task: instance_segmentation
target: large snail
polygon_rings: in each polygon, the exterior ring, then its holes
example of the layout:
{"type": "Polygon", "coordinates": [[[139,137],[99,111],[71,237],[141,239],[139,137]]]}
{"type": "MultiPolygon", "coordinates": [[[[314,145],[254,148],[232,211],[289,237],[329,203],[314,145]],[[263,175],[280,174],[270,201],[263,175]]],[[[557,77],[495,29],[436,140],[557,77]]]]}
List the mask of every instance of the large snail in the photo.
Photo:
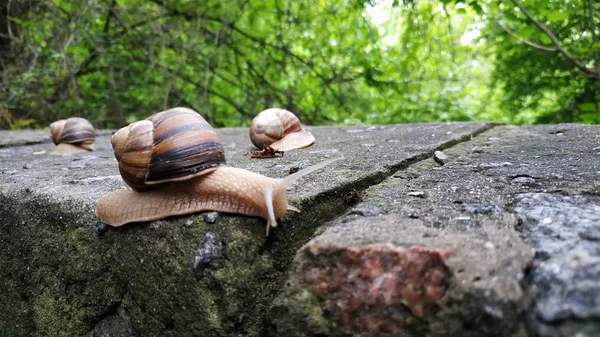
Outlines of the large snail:
{"type": "Polygon", "coordinates": [[[273,108],[262,111],[254,118],[251,124],[250,131],[250,138],[252,142],[257,148],[261,149],[265,146],[269,146],[275,150],[282,151],[287,151],[307,147],[313,144],[315,139],[309,132],[304,129],[299,120],[292,112],[283,109],[273,108]]]}
{"type": "Polygon", "coordinates": [[[270,178],[247,170],[225,166],[225,158],[223,148],[213,128],[195,111],[185,108],[174,108],[151,116],[145,120],[132,123],[116,132],[111,140],[115,156],[119,162],[119,170],[124,180],[133,190],[126,188],[111,192],[101,198],[96,209],[96,214],[101,221],[116,227],[127,223],[162,219],[170,216],[194,213],[208,210],[262,217],[267,220],[267,236],[270,227],[277,227],[277,220],[289,210],[300,211],[287,203],[286,187],[296,180],[329,164],[338,159],[328,160],[281,179],[270,178]]]}
{"type": "Polygon", "coordinates": [[[50,124],[50,130],[51,131],[50,138],[57,147],[50,153],[58,155],[92,151],[93,149],[90,145],[94,143],[95,132],[91,123],[86,119],[79,117],[71,117],[71,118],[59,120],[50,124]]]}

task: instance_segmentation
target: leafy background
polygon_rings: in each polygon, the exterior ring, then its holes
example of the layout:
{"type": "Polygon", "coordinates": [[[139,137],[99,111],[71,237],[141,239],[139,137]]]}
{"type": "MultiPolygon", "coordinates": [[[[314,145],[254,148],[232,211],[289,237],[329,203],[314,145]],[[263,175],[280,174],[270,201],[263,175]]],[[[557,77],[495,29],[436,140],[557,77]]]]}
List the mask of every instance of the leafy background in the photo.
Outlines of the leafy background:
{"type": "Polygon", "coordinates": [[[0,3],[0,128],[44,127],[61,117],[80,116],[87,118],[97,127],[115,128],[170,107],[187,106],[199,112],[215,126],[247,126],[256,113],[270,107],[281,107],[295,112],[305,124],[343,124],[491,120],[513,123],[600,123],[598,102],[600,97],[600,2],[593,0],[392,0],[374,1],[322,0],[9,0],[0,3]]]}

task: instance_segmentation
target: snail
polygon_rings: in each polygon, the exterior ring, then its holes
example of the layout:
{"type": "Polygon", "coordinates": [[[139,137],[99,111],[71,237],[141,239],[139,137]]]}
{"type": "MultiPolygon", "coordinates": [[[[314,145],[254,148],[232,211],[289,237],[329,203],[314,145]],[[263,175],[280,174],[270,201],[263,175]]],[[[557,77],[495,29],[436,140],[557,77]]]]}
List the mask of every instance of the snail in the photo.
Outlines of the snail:
{"type": "Polygon", "coordinates": [[[281,179],[270,178],[247,170],[226,166],[224,151],[213,128],[195,111],[185,108],[174,108],[156,114],[121,129],[112,136],[111,141],[123,180],[131,187],[110,192],[99,200],[95,213],[101,221],[115,227],[132,222],[150,221],[208,210],[262,217],[267,220],[266,235],[271,227],[276,227],[278,220],[289,210],[301,212],[287,202],[286,189],[292,182],[341,158],[328,160],[281,179]]]}
{"type": "Polygon", "coordinates": [[[71,117],[71,118],[59,120],[50,124],[51,133],[50,137],[56,147],[50,154],[60,155],[92,151],[93,149],[90,145],[94,143],[95,132],[93,126],[88,120],[80,117],[71,117]]]}
{"type": "Polygon", "coordinates": [[[249,133],[251,141],[257,148],[261,149],[265,146],[269,146],[275,150],[284,151],[308,147],[314,143],[315,139],[312,134],[305,130],[298,119],[292,112],[283,109],[273,108],[262,111],[252,121],[249,133]]]}

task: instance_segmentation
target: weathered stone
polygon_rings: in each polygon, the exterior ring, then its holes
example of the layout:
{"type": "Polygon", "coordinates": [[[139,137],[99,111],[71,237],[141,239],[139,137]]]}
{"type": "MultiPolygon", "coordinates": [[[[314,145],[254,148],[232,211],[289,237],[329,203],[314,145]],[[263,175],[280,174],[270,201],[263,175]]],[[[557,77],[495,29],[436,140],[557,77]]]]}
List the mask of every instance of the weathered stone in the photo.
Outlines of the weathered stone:
{"type": "Polygon", "coordinates": [[[448,157],[444,152],[440,151],[435,151],[434,154],[434,160],[441,165],[443,165],[448,161],[448,157]]]}
{"type": "MultiPolygon", "coordinates": [[[[393,320],[405,336],[524,336],[528,334],[543,336],[591,336],[596,333],[600,303],[597,298],[600,277],[597,266],[600,253],[593,238],[597,228],[598,200],[600,163],[589,151],[600,139],[598,126],[562,125],[553,126],[497,127],[470,141],[445,150],[450,157],[458,159],[435,170],[426,159],[407,168],[410,173],[396,172],[387,179],[366,189],[364,203],[380,208],[390,214],[383,217],[333,221],[322,234],[312,240],[322,246],[330,245],[339,249],[353,250],[374,244],[388,244],[405,249],[414,245],[453,252],[444,262],[452,275],[444,295],[437,303],[437,308],[411,326],[406,324],[407,312],[379,318],[381,323],[393,320]],[[424,191],[428,198],[416,198],[408,194],[415,191],[424,191]],[[472,152],[473,147],[485,147],[485,152],[472,152]],[[542,218],[540,214],[552,214],[542,218]]],[[[327,304],[335,294],[319,295],[306,281],[306,266],[319,262],[317,267],[328,266],[332,259],[325,253],[318,259],[305,255],[310,243],[298,252],[285,291],[273,304],[270,317],[271,329],[280,335],[297,336],[342,336],[344,325],[331,316],[327,304]]],[[[363,296],[352,300],[362,304],[357,311],[351,311],[355,317],[368,317],[369,297],[363,296]]],[[[368,328],[352,332],[358,334],[369,332],[368,328]]]]}
{"type": "Polygon", "coordinates": [[[219,213],[217,212],[206,212],[202,214],[202,215],[204,222],[211,224],[213,224],[216,222],[219,215],[219,213]]]}
{"type": "Polygon", "coordinates": [[[116,311],[118,312],[113,312],[108,315],[95,325],[93,332],[92,337],[136,337],[132,331],[130,319],[120,310],[116,311]]]}
{"type": "Polygon", "coordinates": [[[224,239],[220,237],[220,235],[214,232],[207,232],[204,237],[200,242],[194,256],[193,264],[194,274],[197,280],[201,279],[208,273],[222,267],[226,258],[225,251],[226,243],[224,239]]]}
{"type": "Polygon", "coordinates": [[[414,245],[407,249],[387,244],[373,244],[356,247],[325,245],[313,240],[302,252],[303,263],[299,271],[304,277],[304,282],[317,297],[325,301],[324,310],[327,310],[341,332],[349,334],[366,332],[376,335],[387,333],[397,334],[414,326],[416,318],[420,319],[435,309],[436,303],[445,293],[450,273],[444,263],[447,253],[414,245]]]}
{"type": "Polygon", "coordinates": [[[379,335],[387,333],[406,336],[421,336],[428,332],[434,336],[461,336],[502,335],[494,329],[511,329],[507,336],[519,330],[518,314],[514,310],[515,305],[525,310],[525,294],[519,284],[525,280],[523,272],[531,258],[530,249],[519,240],[518,234],[509,226],[497,228],[490,225],[477,229],[475,234],[429,228],[420,220],[389,215],[373,218],[358,218],[352,221],[337,223],[302,248],[296,256],[291,275],[284,293],[273,306],[269,318],[277,336],[316,336],[326,330],[328,336],[341,336],[349,333],[379,335]],[[484,321],[488,323],[465,328],[465,324],[472,321],[484,321]]]}
{"type": "Polygon", "coordinates": [[[532,330],[540,336],[575,336],[590,337],[596,335],[600,329],[600,245],[580,233],[592,233],[600,228],[600,198],[596,196],[567,196],[544,193],[528,193],[519,195],[515,211],[524,218],[522,229],[531,240],[538,256],[530,275],[530,280],[536,291],[536,303],[529,315],[529,322],[532,330]]]}
{"type": "Polygon", "coordinates": [[[349,216],[354,215],[356,215],[366,217],[372,217],[379,216],[387,214],[386,212],[377,207],[370,205],[362,205],[364,206],[353,208],[348,214],[349,216]]]}
{"type": "Polygon", "coordinates": [[[8,336],[89,336],[97,323],[116,305],[130,318],[132,332],[137,336],[263,336],[264,313],[286,279],[287,268],[295,253],[322,224],[346,213],[349,207],[343,196],[383,180],[400,168],[431,156],[434,151],[468,139],[491,126],[484,123],[436,123],[369,127],[308,127],[318,141],[310,148],[287,152],[283,158],[254,160],[246,154],[254,148],[248,140],[247,129],[218,129],[229,164],[273,177],[286,177],[290,167],[304,167],[344,154],[345,159],[302,179],[289,188],[290,203],[302,209],[302,213],[286,215],[266,239],[264,235],[265,220],[240,216],[222,215],[214,225],[196,220],[192,226],[185,226],[189,216],[146,223],[131,224],[118,228],[110,228],[101,236],[96,233],[95,204],[104,193],[124,187],[109,141],[110,133],[96,137],[95,151],[66,157],[49,156],[54,145],[43,139],[34,145],[5,147],[0,150],[0,264],[0,301],[6,304],[0,311],[0,331],[8,336]],[[197,282],[192,265],[197,247],[208,232],[217,233],[227,244],[227,253],[218,266],[197,282]],[[373,144],[367,151],[356,144],[373,144]],[[31,169],[23,169],[24,164],[31,164],[31,169]]]}

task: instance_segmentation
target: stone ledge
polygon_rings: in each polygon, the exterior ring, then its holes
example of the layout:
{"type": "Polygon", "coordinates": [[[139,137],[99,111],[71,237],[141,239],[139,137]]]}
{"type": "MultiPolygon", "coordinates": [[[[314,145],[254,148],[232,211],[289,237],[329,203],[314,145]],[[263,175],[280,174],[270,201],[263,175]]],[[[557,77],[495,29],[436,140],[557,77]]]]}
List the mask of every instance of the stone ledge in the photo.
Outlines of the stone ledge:
{"type": "Polygon", "coordinates": [[[123,187],[109,143],[109,131],[96,137],[96,151],[68,157],[57,157],[48,155],[54,144],[33,140],[35,144],[22,146],[23,142],[14,142],[0,150],[0,238],[2,242],[0,268],[6,272],[0,278],[0,286],[8,290],[0,295],[0,301],[8,304],[0,310],[0,330],[12,336],[87,336],[94,331],[99,337],[110,326],[134,332],[136,336],[223,336],[236,335],[259,336],[264,334],[263,315],[285,280],[290,261],[295,253],[324,222],[343,214],[351,202],[345,197],[354,189],[361,190],[384,179],[399,169],[490,128],[490,123],[435,123],[427,124],[350,127],[310,127],[318,142],[308,149],[286,153],[284,157],[270,160],[252,160],[246,153],[251,150],[245,129],[219,129],[229,164],[274,177],[285,176],[291,166],[304,167],[341,154],[347,158],[300,181],[290,188],[291,203],[302,208],[302,214],[286,216],[270,238],[264,238],[264,220],[223,214],[213,225],[195,216],[125,226],[98,236],[95,229],[96,220],[93,211],[100,196],[109,191],[123,187]],[[214,261],[199,280],[193,263],[200,243],[208,237],[224,242],[223,258],[214,261]]]}
{"type": "MultiPolygon", "coordinates": [[[[340,294],[337,288],[325,294],[315,291],[308,280],[315,270],[327,270],[326,276],[343,270],[331,267],[336,260],[323,253],[317,258],[307,253],[314,247],[344,247],[349,251],[360,250],[373,244],[391,244],[398,249],[419,245],[431,250],[448,250],[452,253],[444,261],[452,275],[444,296],[437,302],[438,308],[421,317],[410,311],[407,304],[386,312],[367,324],[353,327],[356,334],[385,334],[376,323],[392,321],[408,336],[592,336],[600,329],[596,314],[600,308],[597,239],[598,221],[600,164],[598,160],[599,126],[554,125],[517,127],[500,126],[444,151],[443,155],[418,162],[363,191],[363,201],[352,211],[330,223],[322,233],[298,251],[284,291],[271,308],[270,323],[275,335],[304,336],[341,336],[346,334],[347,320],[338,319],[351,313],[357,322],[367,316],[373,302],[371,298],[358,292],[351,298],[352,308],[333,300],[340,294]]],[[[362,275],[366,266],[360,265],[345,272],[350,282],[353,275],[362,275]]],[[[403,281],[410,268],[395,274],[403,281]]],[[[401,291],[396,303],[404,303],[401,291]]],[[[366,284],[374,288],[378,280],[366,284]]]]}

